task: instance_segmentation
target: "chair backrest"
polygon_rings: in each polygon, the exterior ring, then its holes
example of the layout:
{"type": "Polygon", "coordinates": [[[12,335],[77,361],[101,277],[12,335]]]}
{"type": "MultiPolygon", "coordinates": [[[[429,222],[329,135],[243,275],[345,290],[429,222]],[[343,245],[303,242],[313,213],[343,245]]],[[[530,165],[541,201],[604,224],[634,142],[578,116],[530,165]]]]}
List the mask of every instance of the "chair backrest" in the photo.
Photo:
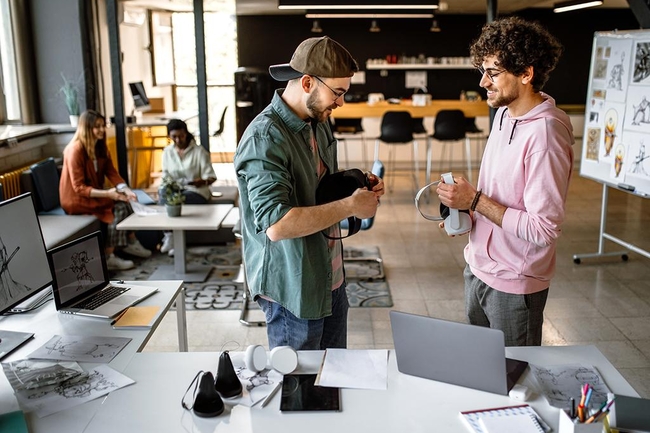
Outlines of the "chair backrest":
{"type": "Polygon", "coordinates": [[[355,134],[364,131],[362,124],[362,118],[339,118],[333,120],[332,129],[333,133],[350,133],[355,134]]]}
{"type": "Polygon", "coordinates": [[[46,212],[51,211],[60,207],[59,192],[59,175],[55,159],[51,157],[30,166],[31,175],[35,191],[34,198],[38,212],[46,212]]]}
{"type": "Polygon", "coordinates": [[[412,118],[413,126],[413,132],[414,134],[418,134],[427,133],[427,131],[425,127],[424,126],[424,120],[425,119],[417,117],[419,118],[412,118]]]}
{"type": "Polygon", "coordinates": [[[436,115],[434,122],[434,131],[433,138],[440,140],[459,140],[466,137],[466,119],[462,110],[440,110],[436,115]]]}
{"type": "Polygon", "coordinates": [[[407,143],[413,141],[413,122],[412,117],[408,111],[388,111],[383,114],[381,125],[381,134],[379,138],[382,141],[386,143],[407,143]]]}
{"type": "Polygon", "coordinates": [[[465,118],[466,126],[466,132],[469,133],[481,133],[484,131],[476,126],[476,118],[474,117],[467,117],[465,118]]]}
{"type": "Polygon", "coordinates": [[[224,129],[225,123],[225,118],[228,107],[229,106],[225,106],[225,108],[224,108],[219,122],[219,126],[217,130],[213,132],[212,136],[218,136],[222,134],[224,129]]]}

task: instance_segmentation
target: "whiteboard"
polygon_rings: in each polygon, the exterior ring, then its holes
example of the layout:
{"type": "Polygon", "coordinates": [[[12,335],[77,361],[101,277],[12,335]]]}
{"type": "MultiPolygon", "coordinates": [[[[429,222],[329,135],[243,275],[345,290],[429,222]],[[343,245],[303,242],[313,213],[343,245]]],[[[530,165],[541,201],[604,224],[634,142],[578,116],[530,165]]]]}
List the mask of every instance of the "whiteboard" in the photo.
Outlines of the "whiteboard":
{"type": "Polygon", "coordinates": [[[595,32],[594,39],[585,112],[585,125],[580,172],[582,176],[628,191],[640,196],[650,197],[650,30],[632,30],[631,31],[595,32]]]}

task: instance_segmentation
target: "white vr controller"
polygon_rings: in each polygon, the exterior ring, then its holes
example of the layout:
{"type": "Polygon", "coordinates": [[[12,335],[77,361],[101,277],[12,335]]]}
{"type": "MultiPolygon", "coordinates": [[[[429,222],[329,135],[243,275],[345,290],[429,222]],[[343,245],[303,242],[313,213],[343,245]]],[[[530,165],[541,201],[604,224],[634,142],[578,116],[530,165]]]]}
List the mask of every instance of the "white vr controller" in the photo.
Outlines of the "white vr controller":
{"type": "MultiPolygon", "coordinates": [[[[441,204],[441,215],[437,216],[423,213],[420,207],[420,198],[424,192],[433,186],[437,186],[441,181],[435,181],[425,186],[419,190],[415,198],[415,205],[419,212],[425,219],[433,221],[444,221],[444,225],[446,232],[450,235],[460,235],[469,232],[472,227],[472,221],[470,215],[457,209],[449,208],[441,204]],[[448,209],[450,214],[446,217],[442,215],[444,209],[448,209]]],[[[445,184],[453,184],[454,182],[452,172],[441,174],[441,176],[445,184]]]]}

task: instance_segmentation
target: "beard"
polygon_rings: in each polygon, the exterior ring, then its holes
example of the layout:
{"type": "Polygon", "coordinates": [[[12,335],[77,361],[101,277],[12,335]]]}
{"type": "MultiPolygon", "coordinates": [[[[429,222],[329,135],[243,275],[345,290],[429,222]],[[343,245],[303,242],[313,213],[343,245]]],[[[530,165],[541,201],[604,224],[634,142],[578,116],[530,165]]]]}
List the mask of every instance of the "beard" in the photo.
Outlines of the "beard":
{"type": "Polygon", "coordinates": [[[325,122],[330,115],[332,109],[336,108],[336,104],[323,108],[322,107],[322,103],[314,91],[308,98],[306,104],[310,117],[320,122],[325,122]]]}
{"type": "Polygon", "coordinates": [[[505,93],[502,91],[493,94],[492,97],[488,94],[487,103],[491,108],[497,108],[507,106],[517,99],[519,95],[515,92],[511,93],[505,93]]]}

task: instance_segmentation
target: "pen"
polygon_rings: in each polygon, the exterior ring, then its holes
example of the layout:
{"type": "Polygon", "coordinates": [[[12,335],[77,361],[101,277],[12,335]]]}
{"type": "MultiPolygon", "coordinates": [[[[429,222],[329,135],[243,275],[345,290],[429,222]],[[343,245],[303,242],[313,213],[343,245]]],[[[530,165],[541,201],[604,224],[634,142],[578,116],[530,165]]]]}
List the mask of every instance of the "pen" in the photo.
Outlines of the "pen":
{"type": "Polygon", "coordinates": [[[112,326],[125,314],[128,309],[129,308],[126,308],[110,323],[110,326],[112,326]]]}
{"type": "Polygon", "coordinates": [[[570,411],[570,418],[574,419],[576,415],[575,410],[575,400],[572,396],[570,399],[570,406],[571,404],[570,411]]]}
{"type": "Polygon", "coordinates": [[[591,416],[585,423],[587,424],[591,423],[597,418],[598,418],[603,411],[607,405],[607,401],[605,401],[598,410],[598,411],[591,416]]]}
{"type": "Polygon", "coordinates": [[[262,401],[261,406],[262,408],[266,406],[268,402],[272,399],[277,392],[282,386],[282,381],[279,381],[266,398],[262,401]]]}
{"type": "Polygon", "coordinates": [[[590,387],[587,393],[587,395],[585,399],[585,403],[584,406],[588,409],[589,404],[593,389],[593,388],[590,387]]]}

